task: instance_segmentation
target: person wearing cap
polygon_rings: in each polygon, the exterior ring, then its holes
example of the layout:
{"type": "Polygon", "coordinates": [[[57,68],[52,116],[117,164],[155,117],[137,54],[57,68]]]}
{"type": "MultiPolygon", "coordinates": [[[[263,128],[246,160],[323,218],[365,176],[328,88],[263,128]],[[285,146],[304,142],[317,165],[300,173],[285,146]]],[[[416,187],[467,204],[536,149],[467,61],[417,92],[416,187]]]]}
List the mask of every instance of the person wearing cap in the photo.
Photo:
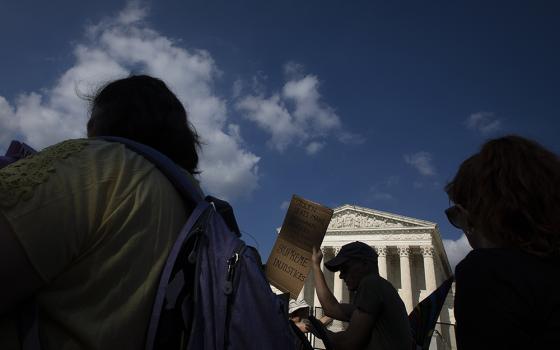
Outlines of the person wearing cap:
{"type": "Polygon", "coordinates": [[[304,299],[299,299],[301,300],[290,299],[288,312],[289,314],[289,318],[303,333],[309,332],[309,324],[308,320],[309,310],[309,306],[304,299]]]}
{"type": "MultiPolygon", "coordinates": [[[[296,300],[294,299],[290,299],[288,312],[289,314],[289,319],[299,328],[301,332],[306,333],[310,331],[309,320],[309,309],[310,307],[304,299],[300,299],[296,300]]],[[[332,318],[324,315],[319,320],[324,326],[332,322],[332,318]]]]}
{"type": "Polygon", "coordinates": [[[336,333],[327,330],[327,335],[332,346],[335,350],[346,349],[362,349],[366,350],[375,349],[409,350],[411,346],[412,335],[405,307],[396,290],[390,283],[379,275],[377,261],[377,255],[373,248],[362,242],[356,241],[343,246],[337,256],[324,264],[326,268],[333,272],[340,271],[340,278],[344,280],[350,292],[355,293],[352,304],[339,303],[328,287],[323,273],[320,266],[323,256],[321,251],[313,247],[312,265],[315,286],[318,298],[323,308],[324,314],[338,320],[349,322],[347,329],[336,333]]]}

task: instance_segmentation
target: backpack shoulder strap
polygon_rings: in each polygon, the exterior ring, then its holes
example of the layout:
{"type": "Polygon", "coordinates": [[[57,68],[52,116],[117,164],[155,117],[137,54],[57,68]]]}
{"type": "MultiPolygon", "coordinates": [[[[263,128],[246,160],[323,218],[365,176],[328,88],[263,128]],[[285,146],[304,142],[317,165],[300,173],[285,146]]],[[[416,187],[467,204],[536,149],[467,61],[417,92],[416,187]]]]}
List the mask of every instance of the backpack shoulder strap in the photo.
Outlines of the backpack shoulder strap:
{"type": "MultiPolygon", "coordinates": [[[[186,283],[181,272],[182,279],[177,279],[177,283],[171,282],[176,280],[173,275],[176,268],[176,264],[191,234],[200,221],[211,208],[217,208],[209,200],[205,200],[203,193],[188,177],[184,170],[162,153],[146,145],[122,137],[99,137],[105,141],[121,143],[131,150],[142,156],[155,165],[168,179],[183,198],[190,215],[177,237],[166,260],[164,267],[161,273],[149,322],[146,337],[145,350],[157,348],[158,331],[162,321],[164,309],[166,300],[169,293],[179,295],[186,283]]],[[[195,260],[196,249],[196,242],[195,246],[188,256],[188,261],[195,260]]]]}
{"type": "Polygon", "coordinates": [[[216,212],[218,212],[228,227],[237,237],[241,237],[241,233],[235,218],[234,214],[233,209],[229,203],[225,201],[212,196],[208,196],[204,199],[213,205],[216,212]]]}
{"type": "Polygon", "coordinates": [[[156,166],[170,181],[185,200],[193,207],[198,203],[204,200],[204,196],[200,189],[188,180],[183,170],[169,158],[165,155],[151,147],[126,138],[110,136],[104,136],[98,138],[111,142],[118,142],[123,144],[131,150],[141,155],[156,166]]]}
{"type": "Polygon", "coordinates": [[[185,200],[185,201],[193,211],[197,204],[205,200],[213,205],[214,209],[220,214],[229,228],[237,237],[241,237],[241,233],[233,213],[233,210],[229,203],[215,197],[209,196],[205,197],[198,186],[195,186],[185,175],[185,170],[183,170],[170,159],[158,151],[146,145],[125,138],[109,136],[99,138],[111,142],[118,142],[123,144],[131,150],[143,156],[149,161],[153,163],[170,181],[185,200]]]}

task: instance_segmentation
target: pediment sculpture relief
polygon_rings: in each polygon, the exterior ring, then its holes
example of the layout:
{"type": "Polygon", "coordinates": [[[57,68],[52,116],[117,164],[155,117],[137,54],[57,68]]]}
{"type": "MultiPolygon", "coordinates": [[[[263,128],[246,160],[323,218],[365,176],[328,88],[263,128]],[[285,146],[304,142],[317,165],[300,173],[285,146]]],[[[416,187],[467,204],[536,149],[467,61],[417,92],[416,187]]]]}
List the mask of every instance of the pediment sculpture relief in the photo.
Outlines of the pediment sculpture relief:
{"type": "Polygon", "coordinates": [[[353,212],[342,212],[334,215],[329,225],[328,229],[357,228],[395,228],[412,226],[414,225],[406,225],[401,222],[383,217],[353,212]]]}

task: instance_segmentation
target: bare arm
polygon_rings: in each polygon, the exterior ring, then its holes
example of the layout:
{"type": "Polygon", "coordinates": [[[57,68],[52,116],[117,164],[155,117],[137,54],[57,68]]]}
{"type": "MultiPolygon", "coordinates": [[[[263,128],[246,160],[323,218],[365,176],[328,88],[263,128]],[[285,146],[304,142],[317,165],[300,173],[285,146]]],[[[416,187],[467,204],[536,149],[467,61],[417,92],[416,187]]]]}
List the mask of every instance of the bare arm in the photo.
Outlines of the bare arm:
{"type": "Polygon", "coordinates": [[[318,320],[322,323],[322,324],[326,326],[330,324],[331,322],[332,324],[333,318],[330,317],[326,315],[325,315],[323,316],[318,320]]]}
{"type": "Polygon", "coordinates": [[[373,325],[375,321],[373,316],[358,309],[356,309],[352,314],[347,330],[335,333],[329,331],[328,335],[329,339],[334,350],[350,350],[364,348],[371,337],[373,325]]]}
{"type": "Polygon", "coordinates": [[[21,245],[17,240],[9,224],[0,212],[0,280],[3,287],[0,290],[0,316],[3,316],[18,305],[22,301],[29,297],[45,283],[43,281],[33,267],[21,245]]]}
{"type": "Polygon", "coordinates": [[[323,256],[322,252],[313,247],[312,266],[314,277],[314,282],[317,295],[323,309],[324,314],[335,319],[345,321],[349,321],[354,309],[353,305],[339,303],[328,287],[323,273],[321,270],[320,266],[323,256]]]}

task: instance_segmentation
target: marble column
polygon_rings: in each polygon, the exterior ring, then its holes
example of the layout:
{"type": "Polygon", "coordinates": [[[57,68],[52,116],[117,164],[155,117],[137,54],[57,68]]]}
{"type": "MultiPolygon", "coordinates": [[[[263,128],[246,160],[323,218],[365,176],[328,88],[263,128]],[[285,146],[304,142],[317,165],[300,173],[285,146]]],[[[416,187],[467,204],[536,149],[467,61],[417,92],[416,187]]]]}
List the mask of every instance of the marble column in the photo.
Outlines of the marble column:
{"type": "Polygon", "coordinates": [[[387,247],[385,246],[380,246],[375,248],[378,255],[378,263],[379,273],[382,278],[387,279],[387,247]]]}
{"type": "MultiPolygon", "coordinates": [[[[342,302],[343,294],[343,282],[340,278],[340,272],[338,271],[334,273],[333,278],[334,278],[333,283],[333,293],[336,299],[340,302],[342,302]]],[[[339,246],[338,248],[334,248],[334,256],[336,256],[340,250],[339,246]]]]}
{"type": "Polygon", "coordinates": [[[301,300],[305,299],[305,282],[304,285],[303,285],[301,290],[297,298],[297,300],[301,300]]]}
{"type": "Polygon", "coordinates": [[[434,248],[430,246],[422,246],[421,249],[423,257],[424,266],[424,270],[426,290],[427,294],[432,293],[437,287],[435,270],[434,259],[434,248]]]}
{"type": "Polygon", "coordinates": [[[401,283],[401,295],[406,308],[408,313],[410,313],[413,307],[412,298],[411,275],[410,270],[410,263],[409,259],[410,253],[410,247],[406,246],[407,247],[400,247],[398,248],[400,259],[401,283]]]}
{"type": "MultiPolygon", "coordinates": [[[[340,272],[338,271],[333,274],[333,292],[334,296],[339,302],[343,302],[343,289],[344,285],[342,279],[340,279],[340,272]]],[[[340,331],[344,329],[344,325],[342,321],[334,320],[332,324],[331,330],[336,332],[340,331]]],[[[340,250],[340,247],[336,247],[333,252],[335,257],[340,250]]]]}

